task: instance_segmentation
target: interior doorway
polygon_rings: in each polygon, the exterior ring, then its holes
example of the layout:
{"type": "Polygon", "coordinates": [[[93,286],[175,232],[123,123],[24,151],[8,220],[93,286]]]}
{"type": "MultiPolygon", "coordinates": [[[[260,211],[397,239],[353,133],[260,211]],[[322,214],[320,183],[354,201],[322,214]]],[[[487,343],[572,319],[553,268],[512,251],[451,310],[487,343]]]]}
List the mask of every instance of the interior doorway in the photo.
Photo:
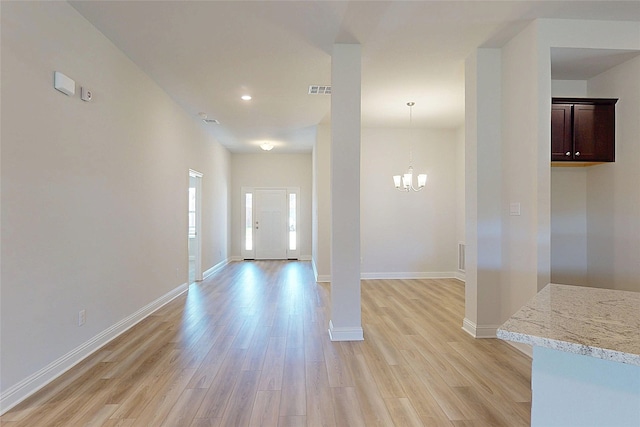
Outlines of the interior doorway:
{"type": "Polygon", "coordinates": [[[189,176],[188,201],[188,271],[188,279],[190,283],[202,280],[201,238],[202,182],[202,173],[189,169],[189,176]]]}
{"type": "Polygon", "coordinates": [[[299,226],[298,222],[299,202],[299,188],[295,187],[271,188],[247,188],[242,188],[242,212],[243,216],[242,221],[243,226],[242,235],[242,254],[244,259],[258,259],[262,260],[271,259],[299,259],[299,226]]]}

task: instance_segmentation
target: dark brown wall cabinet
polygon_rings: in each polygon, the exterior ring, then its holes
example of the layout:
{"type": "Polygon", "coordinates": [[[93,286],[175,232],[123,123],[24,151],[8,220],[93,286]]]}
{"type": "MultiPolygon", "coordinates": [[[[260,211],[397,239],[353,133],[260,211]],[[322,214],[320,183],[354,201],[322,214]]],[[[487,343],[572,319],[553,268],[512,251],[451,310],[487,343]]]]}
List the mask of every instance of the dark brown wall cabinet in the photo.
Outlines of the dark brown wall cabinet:
{"type": "Polygon", "coordinates": [[[618,99],[570,98],[552,98],[551,128],[551,161],[582,162],[615,162],[615,105],[618,99]]]}

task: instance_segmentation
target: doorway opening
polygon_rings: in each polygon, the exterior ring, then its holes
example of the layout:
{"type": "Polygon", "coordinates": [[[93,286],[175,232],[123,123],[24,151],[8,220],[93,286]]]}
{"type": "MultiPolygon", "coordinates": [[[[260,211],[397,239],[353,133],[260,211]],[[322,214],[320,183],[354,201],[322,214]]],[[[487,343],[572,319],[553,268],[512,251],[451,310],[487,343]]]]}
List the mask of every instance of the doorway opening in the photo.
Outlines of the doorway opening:
{"type": "Polygon", "coordinates": [[[242,227],[241,238],[243,258],[260,260],[273,259],[299,259],[299,243],[300,237],[298,232],[299,226],[298,222],[300,206],[299,187],[265,188],[242,187],[242,217],[241,221],[242,227]]]}
{"type": "Polygon", "coordinates": [[[188,279],[189,283],[203,280],[202,273],[201,246],[201,227],[202,223],[201,219],[202,201],[202,173],[189,169],[188,201],[188,279]]]}

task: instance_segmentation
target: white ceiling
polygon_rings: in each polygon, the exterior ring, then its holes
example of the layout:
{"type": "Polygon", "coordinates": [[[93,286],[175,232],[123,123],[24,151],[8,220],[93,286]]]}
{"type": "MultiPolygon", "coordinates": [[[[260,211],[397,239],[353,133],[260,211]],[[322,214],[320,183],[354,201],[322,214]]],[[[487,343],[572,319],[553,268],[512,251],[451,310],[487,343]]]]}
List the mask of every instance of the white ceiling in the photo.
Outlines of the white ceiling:
{"type": "Polygon", "coordinates": [[[612,49],[589,49],[567,48],[552,48],[550,53],[551,63],[551,75],[552,79],[563,80],[586,80],[596,76],[607,70],[639,55],[640,51],[612,49]]]}
{"type": "MultiPolygon", "coordinates": [[[[114,43],[196,120],[201,111],[221,123],[206,125],[211,133],[232,152],[257,152],[260,141],[271,140],[275,146],[273,152],[310,151],[316,124],[329,122],[330,114],[330,95],[307,95],[309,84],[330,85],[331,50],[334,43],[360,43],[362,47],[362,126],[407,126],[409,113],[406,103],[414,100],[413,126],[456,128],[464,122],[464,59],[478,46],[499,47],[534,18],[553,18],[640,21],[640,1],[269,1],[184,1],[71,1],[72,6],[114,43]],[[253,95],[252,101],[241,101],[240,96],[246,93],[253,95]]],[[[594,51],[591,56],[569,50],[555,52],[554,67],[561,67],[566,56],[588,73],[603,71],[593,58],[607,53],[594,51]]]]}

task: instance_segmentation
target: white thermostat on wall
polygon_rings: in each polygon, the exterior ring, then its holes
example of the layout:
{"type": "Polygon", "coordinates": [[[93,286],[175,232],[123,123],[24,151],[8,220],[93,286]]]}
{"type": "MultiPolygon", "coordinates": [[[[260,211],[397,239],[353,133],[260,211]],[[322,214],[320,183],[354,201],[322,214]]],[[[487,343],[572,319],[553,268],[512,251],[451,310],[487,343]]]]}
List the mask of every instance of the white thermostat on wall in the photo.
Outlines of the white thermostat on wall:
{"type": "Polygon", "coordinates": [[[71,96],[75,94],[75,81],[70,78],[62,73],[56,71],[54,74],[54,88],[59,91],[67,95],[71,96]]]}
{"type": "Polygon", "coordinates": [[[91,101],[92,97],[92,92],[86,88],[85,87],[81,87],[81,99],[84,101],[91,101]]]}

